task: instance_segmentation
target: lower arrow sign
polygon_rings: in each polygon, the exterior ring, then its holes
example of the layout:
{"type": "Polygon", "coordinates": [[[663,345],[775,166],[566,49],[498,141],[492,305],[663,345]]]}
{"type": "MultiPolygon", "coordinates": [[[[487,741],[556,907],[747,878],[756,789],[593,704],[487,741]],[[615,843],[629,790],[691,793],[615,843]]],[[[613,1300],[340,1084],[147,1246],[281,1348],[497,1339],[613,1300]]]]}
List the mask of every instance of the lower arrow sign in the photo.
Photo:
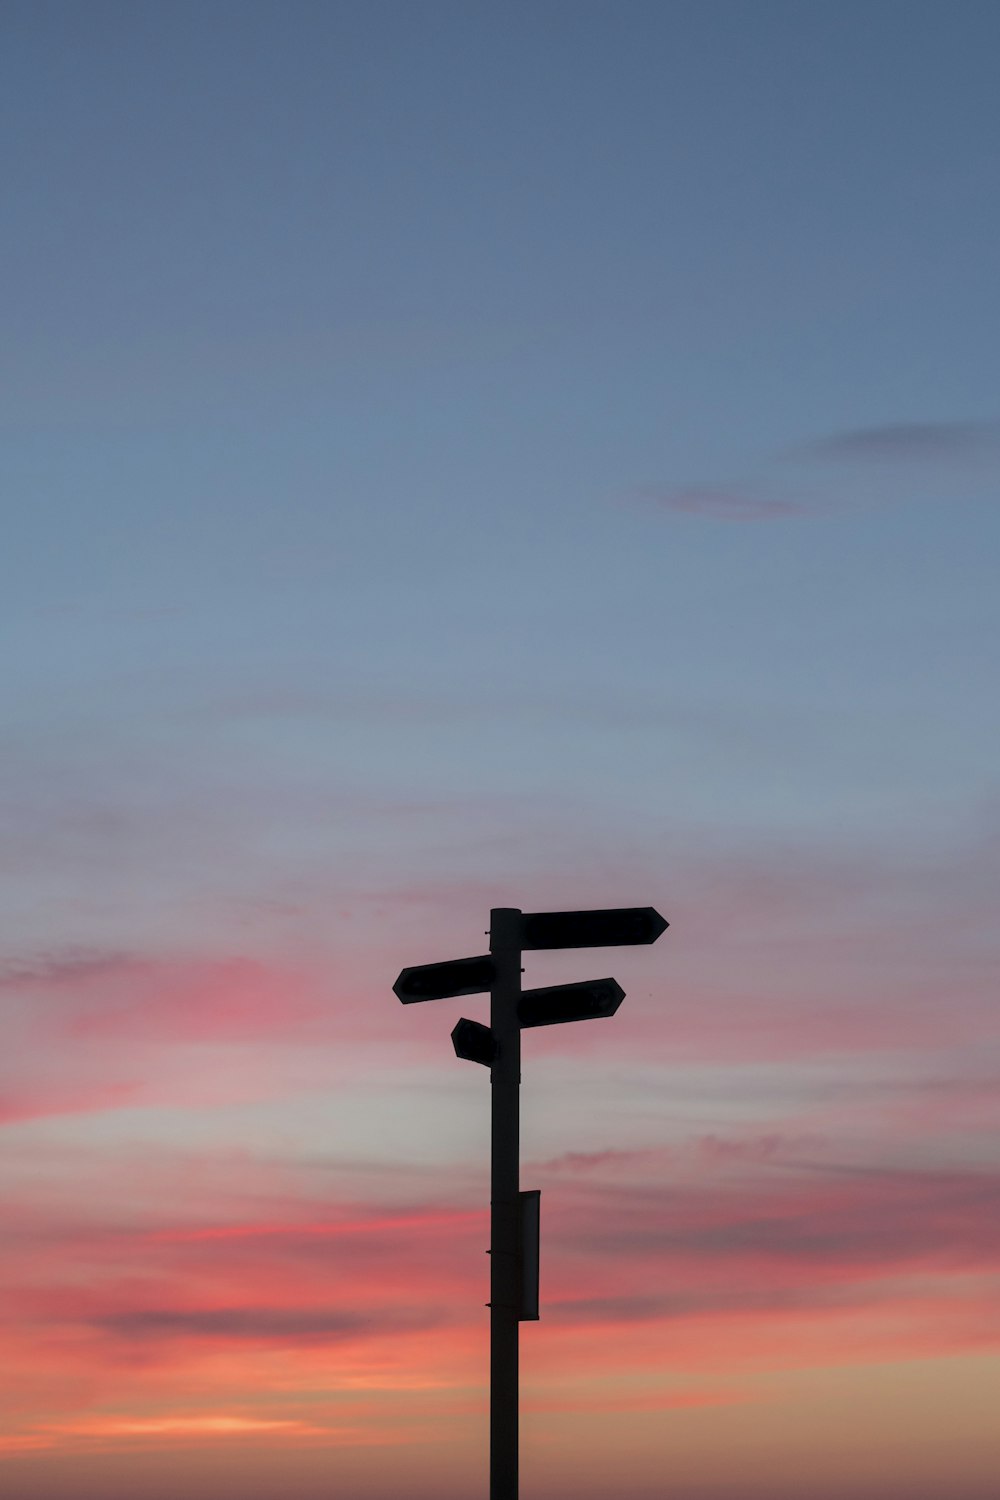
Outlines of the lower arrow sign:
{"type": "Polygon", "coordinates": [[[623,1000],[625,992],[613,977],[594,981],[535,989],[523,992],[518,1003],[518,1018],[522,1028],[534,1027],[613,1015],[623,1000]]]}
{"type": "Polygon", "coordinates": [[[462,1017],[452,1031],[451,1036],[455,1053],[460,1058],[477,1062],[490,1067],[496,1055],[496,1047],[492,1032],[488,1026],[462,1017]]]}

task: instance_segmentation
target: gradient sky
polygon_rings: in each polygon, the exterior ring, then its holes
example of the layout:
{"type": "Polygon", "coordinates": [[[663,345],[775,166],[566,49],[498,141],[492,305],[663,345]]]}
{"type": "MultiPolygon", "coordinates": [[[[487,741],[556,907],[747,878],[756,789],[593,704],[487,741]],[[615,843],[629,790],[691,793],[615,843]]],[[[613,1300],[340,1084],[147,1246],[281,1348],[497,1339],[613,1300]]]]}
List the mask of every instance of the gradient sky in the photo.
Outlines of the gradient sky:
{"type": "Polygon", "coordinates": [[[521,1337],[524,1500],[995,1500],[1000,1454],[1000,1010],[996,991],[1000,829],[997,554],[1000,543],[999,8],[919,0],[306,3],[6,0],[0,15],[3,423],[0,1160],[5,1227],[0,1255],[0,1487],[15,1500],[473,1499],[486,1493],[488,1078],[453,1057],[447,1033],[478,999],[401,1008],[390,989],[401,965],[481,952],[490,909],[656,904],[672,928],[653,949],[530,955],[528,984],[616,974],[628,996],[615,1019],[525,1037],[522,1182],[542,1189],[542,1318],[521,1337]]]}

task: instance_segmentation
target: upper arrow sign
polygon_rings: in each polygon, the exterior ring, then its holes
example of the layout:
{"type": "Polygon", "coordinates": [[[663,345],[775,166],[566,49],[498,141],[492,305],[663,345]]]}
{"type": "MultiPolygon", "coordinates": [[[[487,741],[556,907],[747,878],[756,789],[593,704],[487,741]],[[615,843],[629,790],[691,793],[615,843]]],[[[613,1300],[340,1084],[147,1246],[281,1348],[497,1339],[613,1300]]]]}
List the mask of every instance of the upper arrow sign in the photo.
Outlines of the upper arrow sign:
{"type": "Polygon", "coordinates": [[[524,913],[522,917],[522,948],[527,950],[651,944],[669,927],[667,921],[652,907],[603,909],[563,912],[524,913]]]}
{"type": "Polygon", "coordinates": [[[403,1003],[407,1003],[468,995],[490,990],[495,974],[494,960],[488,955],[478,957],[447,961],[441,963],[403,968],[393,987],[394,992],[403,1003]]]}
{"type": "Polygon", "coordinates": [[[540,1026],[613,1015],[619,1007],[626,993],[612,977],[594,981],[541,988],[523,992],[518,1003],[518,1018],[522,1028],[540,1026]]]}

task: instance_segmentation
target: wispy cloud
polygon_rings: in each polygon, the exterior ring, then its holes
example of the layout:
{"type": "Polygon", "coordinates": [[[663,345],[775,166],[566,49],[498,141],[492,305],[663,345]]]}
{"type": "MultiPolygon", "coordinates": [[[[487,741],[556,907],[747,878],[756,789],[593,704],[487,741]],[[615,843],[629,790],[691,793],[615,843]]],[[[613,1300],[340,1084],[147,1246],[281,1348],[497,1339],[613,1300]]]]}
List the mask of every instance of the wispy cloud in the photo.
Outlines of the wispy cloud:
{"type": "Polygon", "coordinates": [[[100,1113],[107,1111],[128,1108],[143,1102],[143,1089],[141,1083],[134,1081],[78,1083],[71,1082],[54,1082],[50,1080],[37,1084],[10,1084],[0,1087],[0,1125],[4,1125],[69,1115],[100,1113]]]}
{"type": "Polygon", "coordinates": [[[878,1280],[920,1270],[948,1273],[992,1270],[1000,1243],[1000,1184],[996,1171],[873,1169],[802,1164],[799,1170],[776,1173],[752,1169],[737,1179],[674,1187],[657,1201],[648,1189],[605,1184],[582,1191],[560,1222],[558,1233],[601,1260],[607,1255],[672,1262],[672,1286],[679,1295],[685,1287],[698,1293],[697,1307],[707,1289],[722,1287],[725,1298],[742,1278],[748,1286],[813,1287],[820,1302],[829,1286],[878,1280]],[[712,1268],[730,1265],[721,1282],[712,1268]]]}
{"type": "MultiPolygon", "coordinates": [[[[623,1179],[620,1163],[611,1159],[582,1176],[560,1176],[546,1213],[548,1297],[575,1321],[639,1321],[787,1307],[797,1310],[945,1295],[966,1278],[993,1274],[1000,1245],[1000,1184],[996,1170],[915,1170],[864,1162],[813,1161],[795,1155],[796,1141],[723,1140],[701,1137],[685,1153],[623,1179]],[[645,1289],[608,1299],[608,1267],[615,1264],[614,1282],[645,1289]]],[[[454,1207],[423,1216],[370,1211],[362,1217],[352,1202],[333,1227],[296,1223],[291,1202],[287,1230],[205,1240],[196,1228],[173,1235],[128,1233],[111,1223],[102,1238],[90,1216],[75,1233],[57,1226],[46,1240],[39,1225],[24,1242],[16,1235],[7,1252],[5,1277],[14,1320],[35,1332],[83,1326],[116,1342],[146,1346],[190,1340],[209,1346],[327,1341],[375,1341],[428,1328],[473,1325],[485,1290],[484,1272],[473,1252],[486,1233],[485,1215],[454,1207]],[[42,1246],[49,1266],[50,1285],[34,1286],[31,1268],[42,1246]]]]}
{"type": "Polygon", "coordinates": [[[951,463],[1000,455],[1000,423],[944,421],[916,421],[886,424],[843,430],[819,437],[790,452],[789,457],[848,462],[855,464],[877,463],[900,463],[933,461],[951,463]]]}
{"type": "Polygon", "coordinates": [[[36,1025],[47,1024],[65,1038],[149,1039],[178,1042],[258,1038],[289,1029],[320,1014],[321,1008],[304,967],[279,966],[243,956],[194,957],[129,954],[124,952],[68,949],[0,959],[0,989],[12,994],[32,992],[31,1013],[36,1025]]]}
{"type": "MultiPolygon", "coordinates": [[[[67,1167],[67,1191],[38,1198],[37,1171],[26,1172],[20,1194],[5,1192],[7,1218],[0,1297],[8,1354],[0,1379],[0,1404],[11,1412],[10,1451],[98,1441],[239,1435],[229,1421],[360,1423],[371,1433],[392,1422],[396,1390],[433,1389],[437,1414],[480,1379],[488,1292],[486,1208],[469,1213],[464,1193],[486,1194],[478,1178],[430,1211],[416,1209],[406,1172],[367,1201],[331,1184],[311,1184],[293,1159],[253,1161],[224,1151],[193,1173],[186,1158],[145,1152],[136,1161],[148,1193],[137,1202],[118,1180],[102,1205],[67,1167]],[[188,1417],[220,1420],[218,1429],[185,1429],[188,1417]],[[25,1387],[44,1394],[44,1404],[18,1406],[25,1387]],[[254,1382],[255,1409],[239,1405],[248,1380],[254,1382]],[[206,1393],[200,1411],[191,1411],[192,1392],[206,1393]]],[[[1000,1193],[996,1171],[910,1171],[840,1158],[836,1141],[748,1129],[744,1134],[694,1133],[675,1144],[556,1157],[542,1173],[544,1206],[543,1311],[549,1330],[536,1372],[557,1371],[565,1410],[585,1409],[593,1390],[565,1384],[565,1370],[589,1348],[611,1395],[624,1409],[669,1406],[673,1368],[754,1375],[777,1356],[788,1369],[823,1359],[871,1360],[931,1349],[952,1353],[991,1346],[1000,1336],[994,1312],[1000,1193]]],[[[301,1428],[250,1426],[246,1435],[298,1438],[301,1428]]]]}
{"type": "Polygon", "coordinates": [[[328,1429],[292,1419],[267,1419],[246,1416],[205,1414],[149,1417],[123,1416],[100,1416],[70,1423],[55,1424],[45,1430],[60,1436],[100,1437],[212,1436],[241,1436],[279,1433],[296,1436],[325,1434],[328,1429]]]}
{"type": "Polygon", "coordinates": [[[371,1431],[364,1428],[330,1424],[321,1425],[296,1418],[268,1418],[247,1414],[190,1412],[140,1415],[124,1412],[120,1414],[97,1414],[69,1421],[39,1424],[19,1432],[0,1434],[0,1453],[15,1453],[66,1447],[89,1450],[95,1445],[105,1448],[108,1444],[133,1446],[146,1440],[157,1443],[165,1439],[209,1440],[290,1439],[298,1443],[305,1439],[321,1439],[324,1445],[371,1441],[371,1431]]]}
{"type": "Polygon", "coordinates": [[[831,431],[763,457],[746,474],[721,482],[700,480],[679,485],[644,485],[638,495],[670,512],[726,522],[762,522],[817,515],[845,509],[859,499],[871,499],[870,486],[877,482],[880,497],[894,470],[899,472],[898,483],[924,494],[923,470],[931,469],[936,485],[944,478],[967,479],[970,474],[992,474],[1000,462],[1000,422],[916,420],[831,431]],[[830,467],[841,470],[837,491],[830,491],[830,467]]]}
{"type": "Polygon", "coordinates": [[[292,1342],[366,1337],[376,1333],[411,1331],[429,1328],[442,1321],[440,1314],[421,1312],[404,1313],[397,1309],[390,1314],[383,1309],[363,1311],[352,1308],[308,1307],[271,1307],[254,1305],[195,1309],[144,1308],[113,1314],[98,1320],[96,1325],[109,1332],[145,1342],[153,1339],[194,1337],[224,1341],[237,1340],[292,1342]]]}
{"type": "Polygon", "coordinates": [[[0,1060],[0,1123],[164,1104],[203,1096],[220,1100],[271,1093],[276,1085],[276,1050],[298,1045],[308,1057],[308,1037],[335,1032],[352,997],[341,989],[329,1000],[329,980],[304,963],[229,956],[147,954],[69,948],[10,956],[0,962],[0,992],[3,996],[7,1045],[0,1060]],[[208,1065],[213,1047],[238,1043],[222,1075],[211,1075],[208,1065]],[[205,1066],[194,1063],[195,1050],[205,1055],[205,1066]]]}
{"type": "Polygon", "coordinates": [[[665,509],[677,513],[735,522],[749,522],[810,515],[812,511],[809,505],[800,500],[760,494],[744,487],[694,484],[680,487],[646,487],[642,492],[643,496],[665,509]]]}
{"type": "Polygon", "coordinates": [[[28,955],[0,959],[0,989],[9,990],[74,987],[138,972],[145,967],[145,961],[123,952],[94,949],[66,948],[28,955]]]}

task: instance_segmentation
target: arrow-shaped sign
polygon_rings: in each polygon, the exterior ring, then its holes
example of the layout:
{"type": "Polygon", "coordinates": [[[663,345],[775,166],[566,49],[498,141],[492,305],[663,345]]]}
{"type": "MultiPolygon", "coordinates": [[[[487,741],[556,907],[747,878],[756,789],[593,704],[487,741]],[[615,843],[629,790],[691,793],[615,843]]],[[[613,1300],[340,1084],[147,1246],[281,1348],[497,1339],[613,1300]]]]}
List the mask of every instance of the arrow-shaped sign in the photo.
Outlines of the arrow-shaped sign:
{"type": "Polygon", "coordinates": [[[613,1015],[623,1000],[625,992],[613,977],[594,981],[541,988],[523,992],[518,1003],[518,1019],[522,1028],[540,1026],[613,1015]]]}
{"type": "Polygon", "coordinates": [[[462,1017],[450,1033],[456,1055],[461,1059],[475,1061],[487,1067],[491,1066],[496,1054],[497,1049],[491,1029],[481,1023],[462,1017]]]}
{"type": "Polygon", "coordinates": [[[435,964],[407,967],[402,970],[393,987],[401,1002],[408,1003],[461,996],[483,992],[491,988],[495,975],[494,960],[488,955],[478,957],[447,961],[435,964]]]}
{"type": "Polygon", "coordinates": [[[604,909],[562,912],[524,913],[521,920],[521,948],[529,950],[651,944],[669,927],[667,921],[652,907],[604,909]]]}

